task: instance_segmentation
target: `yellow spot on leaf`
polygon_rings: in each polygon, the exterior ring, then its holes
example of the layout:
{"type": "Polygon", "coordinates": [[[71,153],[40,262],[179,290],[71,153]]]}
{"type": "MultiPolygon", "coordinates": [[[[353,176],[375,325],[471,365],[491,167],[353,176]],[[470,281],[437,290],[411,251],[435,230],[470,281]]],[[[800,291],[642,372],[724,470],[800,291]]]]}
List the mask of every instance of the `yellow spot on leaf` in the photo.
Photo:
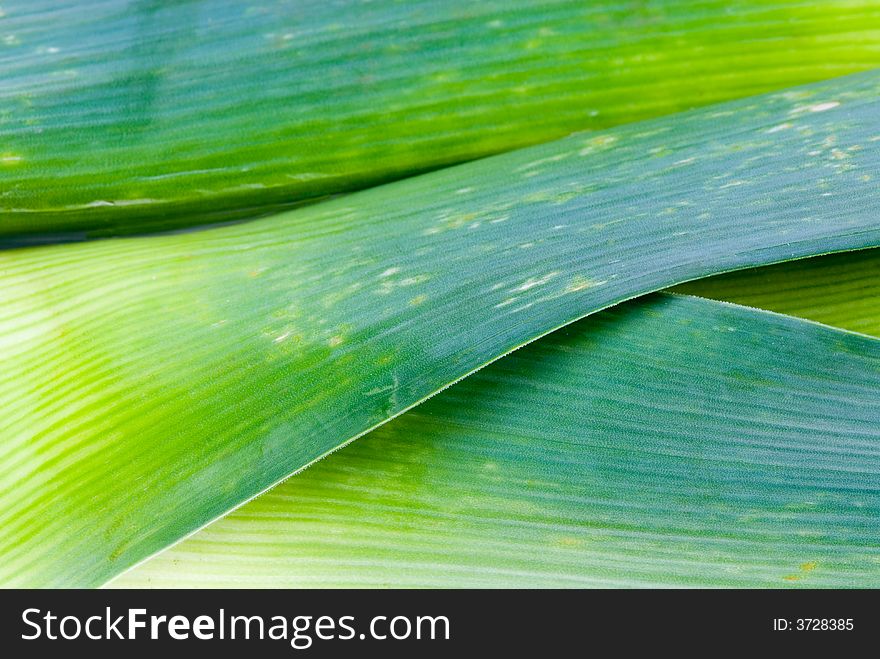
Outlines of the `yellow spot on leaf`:
{"type": "Polygon", "coordinates": [[[614,144],[618,140],[614,135],[600,135],[587,140],[584,144],[585,146],[577,153],[581,156],[585,156],[614,144]]]}

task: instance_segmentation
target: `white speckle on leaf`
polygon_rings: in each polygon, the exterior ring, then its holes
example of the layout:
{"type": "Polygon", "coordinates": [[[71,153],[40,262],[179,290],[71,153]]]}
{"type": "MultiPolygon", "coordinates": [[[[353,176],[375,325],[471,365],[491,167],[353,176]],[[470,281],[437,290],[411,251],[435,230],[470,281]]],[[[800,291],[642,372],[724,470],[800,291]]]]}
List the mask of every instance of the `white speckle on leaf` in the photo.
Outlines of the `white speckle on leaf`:
{"type": "Polygon", "coordinates": [[[326,178],[330,176],[329,174],[317,172],[301,172],[303,173],[291,174],[286,174],[286,178],[293,180],[303,181],[307,181],[326,178]]]}
{"type": "Polygon", "coordinates": [[[790,128],[794,125],[787,122],[775,126],[765,131],[767,134],[771,134],[779,132],[790,128]]]}
{"type": "Polygon", "coordinates": [[[523,283],[511,290],[523,293],[524,292],[538,286],[545,285],[559,274],[558,272],[551,272],[539,278],[529,278],[523,283]]]}
{"type": "Polygon", "coordinates": [[[814,113],[823,112],[837,107],[841,104],[837,101],[829,101],[831,102],[826,102],[809,105],[799,105],[790,110],[789,114],[802,114],[807,112],[814,113]]]}
{"type": "Polygon", "coordinates": [[[838,107],[840,103],[836,101],[829,102],[821,103],[809,106],[808,110],[813,113],[822,112],[838,107]]]}
{"type": "Polygon", "coordinates": [[[124,206],[139,205],[155,203],[157,200],[150,198],[142,198],[138,199],[129,199],[117,200],[111,203],[117,206],[124,206]]]}
{"type": "Polygon", "coordinates": [[[597,150],[609,146],[617,141],[616,137],[612,135],[600,135],[590,139],[585,142],[585,146],[578,153],[579,156],[586,156],[595,152],[597,150]]]}
{"type": "Polygon", "coordinates": [[[593,281],[581,276],[574,276],[564,290],[565,293],[574,293],[607,283],[606,281],[593,281]]]}
{"type": "Polygon", "coordinates": [[[532,161],[518,167],[515,171],[519,172],[534,168],[544,164],[561,161],[562,160],[570,155],[569,153],[562,153],[532,161]]]}
{"type": "Polygon", "coordinates": [[[109,201],[107,200],[96,200],[84,205],[85,208],[92,207],[115,206],[126,206],[141,205],[155,203],[157,200],[150,198],[144,198],[140,199],[129,199],[109,201]]]}

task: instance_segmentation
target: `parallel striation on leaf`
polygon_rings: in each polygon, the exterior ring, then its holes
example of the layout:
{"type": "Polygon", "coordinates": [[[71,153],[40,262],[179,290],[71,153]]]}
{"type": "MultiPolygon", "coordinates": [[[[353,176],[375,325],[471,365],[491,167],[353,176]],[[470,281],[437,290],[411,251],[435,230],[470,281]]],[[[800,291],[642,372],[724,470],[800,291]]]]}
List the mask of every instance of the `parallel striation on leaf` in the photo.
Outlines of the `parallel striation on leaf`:
{"type": "Polygon", "coordinates": [[[594,586],[877,587],[880,577],[880,396],[880,341],[791,318],[707,300],[663,294],[630,302],[574,324],[497,362],[114,581],[116,587],[572,587],[594,586]]]}
{"type": "Polygon", "coordinates": [[[426,175],[252,223],[190,234],[0,252],[0,527],[0,580],[7,584],[95,585],[218,517],[280,480],[499,357],[571,321],[634,296],[710,274],[817,254],[880,245],[880,205],[875,182],[880,172],[880,73],[870,73],[543,145],[426,175]]]}
{"type": "Polygon", "coordinates": [[[4,0],[0,31],[0,240],[55,240],[164,229],[251,216],[294,204],[565,136],[573,131],[606,127],[880,66],[880,6],[873,1],[727,0],[630,2],[565,0],[471,0],[242,2],[238,0],[102,0],[88,5],[72,0],[4,0]]]}

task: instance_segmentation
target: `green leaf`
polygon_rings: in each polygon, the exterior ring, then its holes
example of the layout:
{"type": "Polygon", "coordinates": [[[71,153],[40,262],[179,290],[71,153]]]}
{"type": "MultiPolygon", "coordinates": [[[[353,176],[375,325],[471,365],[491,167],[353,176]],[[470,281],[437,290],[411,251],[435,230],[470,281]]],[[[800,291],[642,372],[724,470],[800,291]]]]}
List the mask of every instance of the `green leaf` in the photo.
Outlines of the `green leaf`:
{"type": "Polygon", "coordinates": [[[370,586],[517,587],[602,586],[880,586],[880,405],[880,341],[796,319],[697,298],[657,295],[622,305],[557,332],[495,363],[116,580],[114,586],[235,587],[370,586]]]}
{"type": "Polygon", "coordinates": [[[257,222],[190,234],[19,250],[0,254],[0,409],[0,527],[0,580],[8,584],[95,585],[203,525],[294,472],[512,350],[584,315],[643,293],[713,273],[815,254],[880,245],[880,199],[870,178],[880,173],[880,154],[872,141],[878,134],[880,74],[873,73],[590,135],[584,135],[415,178],[257,222]]]}
{"type": "Polygon", "coordinates": [[[57,231],[67,236],[151,230],[249,216],[303,200],[364,187],[418,172],[561,137],[575,130],[604,127],[880,66],[880,6],[875,2],[720,0],[637,3],[570,0],[363,2],[242,3],[235,0],[139,1],[108,0],[88,6],[69,0],[4,0],[0,65],[2,72],[0,238],[57,231]]]}
{"type": "Polygon", "coordinates": [[[676,287],[674,291],[728,301],[810,319],[831,325],[880,337],[880,249],[826,256],[726,274],[689,283],[676,287]]]}

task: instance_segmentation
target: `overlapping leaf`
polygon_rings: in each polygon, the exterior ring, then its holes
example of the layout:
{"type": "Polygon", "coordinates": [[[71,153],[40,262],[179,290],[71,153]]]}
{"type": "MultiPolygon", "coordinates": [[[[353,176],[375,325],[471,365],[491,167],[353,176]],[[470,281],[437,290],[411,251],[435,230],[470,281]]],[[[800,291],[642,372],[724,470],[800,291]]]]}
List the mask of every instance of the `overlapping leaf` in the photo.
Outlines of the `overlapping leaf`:
{"type": "MultiPolygon", "coordinates": [[[[714,456],[688,461],[662,454],[623,497],[580,506],[590,495],[627,486],[599,460],[589,437],[609,437],[616,466],[631,478],[636,470],[628,458],[651,453],[643,441],[633,447],[632,423],[656,444],[658,427],[686,454],[695,452],[694,433],[713,438],[718,414],[779,401],[778,394],[766,395],[767,379],[752,389],[739,387],[736,400],[708,401],[706,383],[682,382],[681,369],[703,364],[705,343],[691,334],[682,348],[682,327],[695,317],[703,327],[723,315],[757,339],[758,351],[741,339],[731,346],[728,360],[714,348],[710,391],[739,379],[738,364],[778,376],[777,363],[788,363],[791,374],[798,359],[812,363],[816,348],[803,338],[832,331],[760,314],[693,302],[661,301],[626,305],[560,332],[492,367],[303,474],[294,478],[114,582],[114,587],[366,585],[497,586],[696,584],[711,585],[871,586],[878,580],[878,540],[859,531],[867,505],[861,497],[838,496],[834,506],[815,502],[735,517],[733,505],[724,506],[729,535],[713,539],[704,530],[721,531],[717,510],[694,485],[722,474],[724,460],[749,440],[738,434],[733,442],[716,441],[714,456]],[[587,416],[556,431],[574,468],[593,479],[556,479],[557,462],[540,454],[547,406],[569,421],[586,405],[595,408],[611,396],[619,411],[623,406],[614,379],[640,372],[646,388],[662,394],[638,399],[639,412],[628,409],[617,418],[587,416]],[[553,480],[554,521],[522,514],[524,503],[534,498],[537,478],[553,480]],[[683,399],[693,406],[695,394],[715,415],[695,417],[687,433],[659,415],[682,415],[683,399]],[[607,349],[621,313],[623,340],[644,329],[656,350],[644,350],[644,338],[634,338],[629,354],[607,349]],[[766,346],[782,340],[787,356],[764,363],[766,346]],[[556,380],[558,372],[587,371],[597,365],[610,379],[581,375],[556,380]],[[490,460],[500,452],[530,479],[504,477],[510,464],[490,460]],[[676,374],[654,362],[678,347],[676,374]],[[537,423],[522,408],[517,415],[502,411],[526,396],[537,423]],[[815,527],[804,539],[793,536],[792,527],[808,518],[815,527]],[[657,501],[672,502],[674,514],[658,520],[657,501]],[[691,522],[685,533],[670,534],[670,520],[691,522]],[[784,339],[768,328],[790,323],[784,339]],[[400,464],[415,470],[415,477],[401,479],[400,464]],[[839,543],[833,550],[817,539],[823,534],[839,543]],[[584,340],[599,324],[598,342],[584,340]],[[676,464],[678,478],[668,478],[670,462],[676,464]],[[647,316],[661,310],[662,326],[647,316]],[[570,437],[587,437],[582,449],[570,437]],[[559,400],[567,383],[571,395],[559,400]],[[749,536],[760,525],[766,533],[749,536]],[[524,359],[525,368],[509,368],[524,359]]],[[[880,249],[789,262],[705,279],[680,286],[675,290],[731,299],[880,336],[880,249]]],[[[772,439],[777,450],[788,458],[784,472],[798,480],[786,489],[765,487],[769,476],[783,471],[751,454],[741,472],[753,503],[808,495],[805,470],[791,460],[796,449],[783,437],[805,432],[804,419],[791,420],[791,408],[773,410],[785,428],[772,439]]],[[[848,450],[834,456],[841,466],[839,490],[853,492],[843,481],[866,464],[860,451],[848,450]]],[[[807,409],[808,422],[816,423],[824,412],[821,405],[807,409]]],[[[711,494],[718,500],[730,492],[723,488],[711,494]]],[[[863,487],[876,477],[869,467],[863,487]]],[[[833,428],[842,435],[851,420],[833,428]]],[[[877,405],[868,387],[868,407],[877,405]]],[[[767,426],[749,430],[751,439],[767,426]]],[[[807,442],[817,439],[807,428],[807,442]]]]}
{"type": "Polygon", "coordinates": [[[334,448],[376,426],[488,362],[574,319],[641,293],[711,273],[818,253],[877,245],[880,239],[875,189],[880,75],[869,74],[594,135],[583,135],[417,178],[255,223],[194,234],[19,251],[0,255],[0,335],[4,364],[0,379],[5,453],[0,464],[3,579],[8,583],[95,584],[190,532],[334,448]]]}
{"type": "Polygon", "coordinates": [[[866,250],[780,264],[770,267],[746,270],[687,283],[673,289],[679,292],[730,301],[810,319],[834,326],[880,337],[880,250],[866,250]]]}
{"type": "Polygon", "coordinates": [[[707,300],[664,294],[624,304],[560,331],[497,362],[119,579],[120,586],[359,586],[530,587],[539,586],[880,586],[880,397],[880,341],[801,320],[707,300]]]}

